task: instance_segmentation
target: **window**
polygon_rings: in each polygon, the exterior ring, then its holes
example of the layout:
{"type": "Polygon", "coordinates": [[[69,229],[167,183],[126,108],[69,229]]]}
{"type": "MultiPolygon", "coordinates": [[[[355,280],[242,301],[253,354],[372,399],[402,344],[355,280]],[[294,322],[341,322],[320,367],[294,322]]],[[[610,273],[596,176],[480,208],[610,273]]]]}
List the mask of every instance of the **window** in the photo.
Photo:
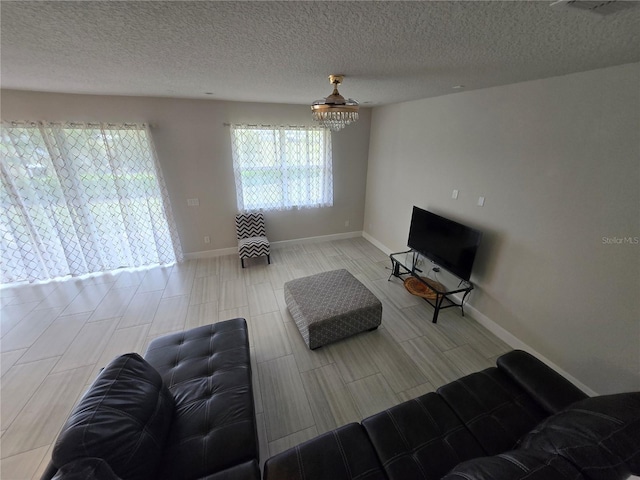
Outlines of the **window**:
{"type": "Polygon", "coordinates": [[[327,129],[316,127],[287,127],[232,125],[231,131],[233,162],[236,187],[238,210],[242,212],[261,210],[282,210],[300,207],[321,207],[333,205],[333,186],[331,144],[331,135],[327,129]]]}
{"type": "Polygon", "coordinates": [[[149,133],[144,125],[21,123],[3,123],[0,144],[0,224],[1,282],[30,281],[109,270],[118,268],[171,263],[180,259],[181,251],[164,184],[149,133]]]}

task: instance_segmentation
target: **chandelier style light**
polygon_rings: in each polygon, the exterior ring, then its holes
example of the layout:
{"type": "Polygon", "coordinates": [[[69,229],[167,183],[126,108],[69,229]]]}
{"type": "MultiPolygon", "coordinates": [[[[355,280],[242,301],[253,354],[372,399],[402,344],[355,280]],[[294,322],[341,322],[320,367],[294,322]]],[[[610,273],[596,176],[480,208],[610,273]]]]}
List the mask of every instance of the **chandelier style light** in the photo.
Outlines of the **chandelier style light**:
{"type": "Polygon", "coordinates": [[[359,116],[358,112],[359,108],[359,103],[352,99],[345,100],[343,96],[339,94],[337,87],[343,82],[344,75],[339,75],[333,74],[329,76],[330,83],[334,85],[334,89],[331,95],[327,97],[313,102],[311,106],[313,120],[317,121],[323,126],[328,128],[332,131],[338,131],[350,124],[358,120],[359,116]]]}

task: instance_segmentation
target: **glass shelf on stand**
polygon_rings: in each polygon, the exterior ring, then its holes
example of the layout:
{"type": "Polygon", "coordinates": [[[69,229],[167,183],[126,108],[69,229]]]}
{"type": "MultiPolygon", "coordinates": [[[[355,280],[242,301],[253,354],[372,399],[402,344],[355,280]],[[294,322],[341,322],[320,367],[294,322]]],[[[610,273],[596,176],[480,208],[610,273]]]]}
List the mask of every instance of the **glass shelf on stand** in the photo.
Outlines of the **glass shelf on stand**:
{"type": "Polygon", "coordinates": [[[400,278],[408,276],[404,281],[405,286],[409,292],[422,298],[434,308],[432,322],[436,324],[440,310],[453,307],[459,307],[464,317],[464,303],[467,297],[474,288],[471,282],[464,280],[460,280],[457,286],[447,286],[450,282],[446,281],[442,283],[434,279],[428,278],[420,267],[423,257],[419,252],[411,250],[390,254],[392,272],[389,277],[389,282],[393,277],[400,278]]]}

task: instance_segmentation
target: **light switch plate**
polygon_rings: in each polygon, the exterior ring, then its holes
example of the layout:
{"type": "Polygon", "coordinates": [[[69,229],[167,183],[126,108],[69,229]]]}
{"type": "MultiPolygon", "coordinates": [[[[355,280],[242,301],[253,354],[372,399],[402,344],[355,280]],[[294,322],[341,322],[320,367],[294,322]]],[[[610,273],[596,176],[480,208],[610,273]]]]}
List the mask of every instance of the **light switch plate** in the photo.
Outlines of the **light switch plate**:
{"type": "Polygon", "coordinates": [[[458,198],[458,194],[460,192],[456,189],[455,188],[452,192],[452,199],[456,199],[458,198]]]}
{"type": "Polygon", "coordinates": [[[187,205],[190,206],[199,206],[199,199],[197,198],[189,198],[191,199],[187,199],[187,205]]]}
{"type": "Polygon", "coordinates": [[[478,201],[477,205],[482,207],[482,205],[483,207],[485,202],[485,198],[484,196],[480,196],[478,200],[478,201]]]}

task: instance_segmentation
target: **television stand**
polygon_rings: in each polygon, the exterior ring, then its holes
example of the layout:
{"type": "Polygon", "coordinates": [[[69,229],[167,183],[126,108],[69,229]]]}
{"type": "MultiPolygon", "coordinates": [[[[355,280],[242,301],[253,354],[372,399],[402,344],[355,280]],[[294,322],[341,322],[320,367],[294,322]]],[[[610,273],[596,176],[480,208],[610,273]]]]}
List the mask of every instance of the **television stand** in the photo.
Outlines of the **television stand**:
{"type": "Polygon", "coordinates": [[[399,252],[390,254],[392,272],[389,277],[388,282],[394,277],[401,278],[403,276],[408,275],[415,280],[406,283],[408,279],[405,281],[405,285],[410,293],[421,297],[434,308],[434,312],[432,322],[437,323],[439,312],[443,309],[455,307],[459,307],[464,317],[464,303],[467,297],[474,287],[472,283],[464,280],[461,280],[457,287],[450,288],[436,281],[419,275],[423,271],[417,267],[420,254],[412,249],[407,251],[399,252]],[[462,299],[458,302],[454,295],[462,293],[462,299]]]}

